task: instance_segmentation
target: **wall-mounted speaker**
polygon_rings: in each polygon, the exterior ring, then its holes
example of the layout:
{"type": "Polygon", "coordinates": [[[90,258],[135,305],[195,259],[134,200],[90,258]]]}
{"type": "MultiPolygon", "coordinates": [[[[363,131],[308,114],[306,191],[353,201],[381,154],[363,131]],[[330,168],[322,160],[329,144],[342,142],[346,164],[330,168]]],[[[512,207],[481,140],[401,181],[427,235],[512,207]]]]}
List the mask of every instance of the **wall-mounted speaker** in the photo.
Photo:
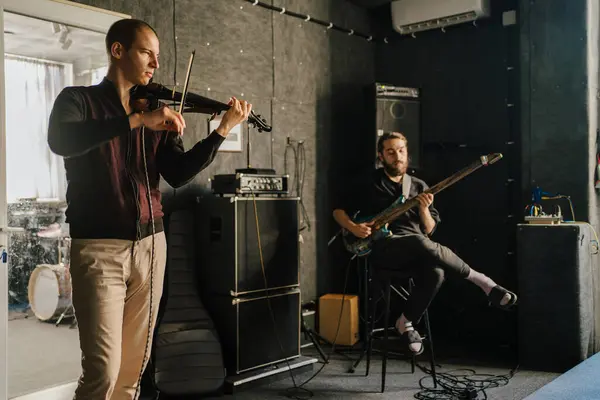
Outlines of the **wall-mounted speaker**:
{"type": "Polygon", "coordinates": [[[382,84],[376,82],[375,87],[376,113],[376,130],[375,141],[377,142],[384,132],[400,132],[407,138],[410,158],[409,167],[414,168],[419,168],[421,161],[421,153],[420,94],[419,89],[382,84]]]}

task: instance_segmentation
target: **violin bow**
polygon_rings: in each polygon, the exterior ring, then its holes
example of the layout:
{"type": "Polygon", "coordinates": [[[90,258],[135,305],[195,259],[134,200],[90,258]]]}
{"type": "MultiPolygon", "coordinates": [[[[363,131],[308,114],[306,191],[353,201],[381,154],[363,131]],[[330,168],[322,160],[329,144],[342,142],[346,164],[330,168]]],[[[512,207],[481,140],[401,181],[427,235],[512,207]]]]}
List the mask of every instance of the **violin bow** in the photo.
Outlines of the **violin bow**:
{"type": "Polygon", "coordinates": [[[188,89],[189,81],[191,73],[192,65],[194,60],[195,54],[195,50],[191,53],[190,57],[189,62],[183,89],[181,97],[181,101],[179,107],[179,113],[182,114],[188,89]]]}

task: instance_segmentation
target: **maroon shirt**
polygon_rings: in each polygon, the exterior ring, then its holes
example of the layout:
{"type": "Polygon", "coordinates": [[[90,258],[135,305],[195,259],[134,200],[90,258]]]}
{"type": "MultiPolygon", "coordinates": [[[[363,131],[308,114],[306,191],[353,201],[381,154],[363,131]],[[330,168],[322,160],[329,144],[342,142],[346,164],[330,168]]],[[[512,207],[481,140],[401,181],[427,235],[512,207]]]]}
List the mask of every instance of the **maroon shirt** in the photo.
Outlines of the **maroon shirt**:
{"type": "MultiPolygon", "coordinates": [[[[143,154],[141,128],[130,130],[129,121],[113,83],[105,78],[99,85],[84,87],[69,87],[62,90],[55,101],[49,122],[48,143],[53,152],[64,157],[68,185],[66,197],[68,205],[66,215],[70,228],[70,236],[74,238],[111,238],[133,240],[144,238],[152,233],[143,154]]],[[[174,132],[154,132],[145,127],[144,143],[151,201],[156,233],[162,231],[162,209],[159,185],[160,175],[173,187],[177,188],[185,184],[212,162],[224,138],[214,131],[188,151],[184,150],[181,138],[174,132]]]]}

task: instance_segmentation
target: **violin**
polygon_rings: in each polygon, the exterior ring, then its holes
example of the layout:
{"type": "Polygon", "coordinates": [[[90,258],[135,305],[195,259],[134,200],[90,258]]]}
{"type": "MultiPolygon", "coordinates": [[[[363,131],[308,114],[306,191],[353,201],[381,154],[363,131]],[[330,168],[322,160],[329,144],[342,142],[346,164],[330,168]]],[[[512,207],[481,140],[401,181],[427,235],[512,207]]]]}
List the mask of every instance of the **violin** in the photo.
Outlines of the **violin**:
{"type": "MultiPolygon", "coordinates": [[[[160,84],[151,81],[148,85],[144,86],[139,85],[133,88],[131,94],[131,101],[136,109],[154,110],[160,107],[161,103],[160,100],[169,100],[181,103],[182,93],[168,88],[160,84]]],[[[218,115],[223,111],[230,109],[230,105],[196,94],[188,91],[185,95],[184,103],[181,112],[200,113],[214,115],[218,115]]],[[[248,117],[248,123],[261,132],[271,132],[272,128],[262,116],[255,114],[253,109],[248,117]]]]}

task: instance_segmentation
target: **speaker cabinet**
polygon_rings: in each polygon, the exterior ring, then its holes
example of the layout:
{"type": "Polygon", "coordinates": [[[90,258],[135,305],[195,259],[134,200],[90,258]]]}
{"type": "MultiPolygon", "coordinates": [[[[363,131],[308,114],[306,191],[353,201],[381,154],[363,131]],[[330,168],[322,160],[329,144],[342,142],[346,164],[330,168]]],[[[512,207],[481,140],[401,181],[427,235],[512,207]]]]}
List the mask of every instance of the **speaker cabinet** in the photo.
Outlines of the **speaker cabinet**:
{"type": "Polygon", "coordinates": [[[358,309],[359,303],[359,299],[357,295],[326,294],[320,297],[319,302],[319,332],[322,337],[331,343],[347,346],[353,346],[359,340],[359,314],[358,309]]]}
{"type": "Polygon", "coordinates": [[[244,296],[243,297],[215,296],[210,300],[211,313],[214,317],[223,344],[225,363],[229,375],[236,374],[301,356],[300,355],[300,290],[296,288],[274,293],[244,296]]]}
{"type": "Polygon", "coordinates": [[[386,84],[376,83],[375,88],[376,110],[376,142],[382,136],[384,132],[400,132],[407,138],[409,149],[410,158],[409,167],[414,168],[419,168],[421,163],[421,141],[420,106],[419,90],[415,88],[400,87],[386,84]]]}
{"type": "Polygon", "coordinates": [[[198,280],[206,308],[214,318],[216,328],[222,341],[225,364],[229,375],[237,374],[300,356],[300,309],[298,219],[298,198],[252,197],[223,197],[205,196],[197,199],[196,212],[196,243],[198,280]],[[264,265],[264,276],[261,262],[261,255],[264,265]]]}
{"type": "Polygon", "coordinates": [[[581,224],[537,225],[519,224],[517,231],[518,273],[518,342],[520,365],[526,368],[557,372],[563,372],[571,368],[600,350],[599,301],[598,245],[590,225],[581,224]]]}
{"type": "Polygon", "coordinates": [[[298,198],[256,197],[256,204],[252,197],[211,197],[197,198],[196,227],[198,267],[204,292],[237,296],[266,290],[262,269],[259,248],[259,242],[261,248],[268,288],[271,289],[295,287],[299,285],[298,203],[298,198]],[[260,239],[257,233],[257,222],[260,239]]]}

